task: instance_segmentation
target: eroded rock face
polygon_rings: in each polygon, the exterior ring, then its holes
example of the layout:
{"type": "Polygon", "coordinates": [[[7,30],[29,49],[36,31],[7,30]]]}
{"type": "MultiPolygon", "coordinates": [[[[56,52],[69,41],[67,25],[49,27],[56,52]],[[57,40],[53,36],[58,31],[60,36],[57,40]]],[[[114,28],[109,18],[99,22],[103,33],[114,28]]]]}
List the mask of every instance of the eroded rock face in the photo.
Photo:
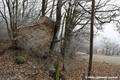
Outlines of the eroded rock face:
{"type": "Polygon", "coordinates": [[[18,29],[18,34],[17,32],[18,38],[17,36],[18,47],[22,48],[28,51],[32,51],[34,52],[43,54],[44,52],[48,52],[49,50],[50,45],[54,34],[54,26],[55,22],[47,17],[43,17],[41,18],[33,23],[33,24],[25,26],[20,26],[18,29]]]}

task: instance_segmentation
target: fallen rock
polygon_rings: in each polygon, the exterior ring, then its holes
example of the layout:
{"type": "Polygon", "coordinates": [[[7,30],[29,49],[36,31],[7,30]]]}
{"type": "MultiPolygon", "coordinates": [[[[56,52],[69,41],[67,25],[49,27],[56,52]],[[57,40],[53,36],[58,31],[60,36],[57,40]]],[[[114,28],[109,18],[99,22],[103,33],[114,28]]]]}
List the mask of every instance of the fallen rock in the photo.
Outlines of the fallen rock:
{"type": "Polygon", "coordinates": [[[22,48],[26,50],[27,51],[31,51],[33,53],[37,53],[44,54],[44,53],[49,51],[49,48],[51,44],[54,33],[54,28],[55,22],[51,19],[47,17],[41,17],[40,19],[32,23],[31,25],[21,26],[18,28],[17,39],[17,44],[18,42],[17,46],[20,48],[22,48]]]}

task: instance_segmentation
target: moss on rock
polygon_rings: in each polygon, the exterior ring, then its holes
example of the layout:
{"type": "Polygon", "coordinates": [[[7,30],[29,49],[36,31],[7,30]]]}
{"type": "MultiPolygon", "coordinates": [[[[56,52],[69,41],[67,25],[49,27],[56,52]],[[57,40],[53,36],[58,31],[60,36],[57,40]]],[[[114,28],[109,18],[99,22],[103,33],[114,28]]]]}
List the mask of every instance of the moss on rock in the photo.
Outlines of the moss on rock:
{"type": "Polygon", "coordinates": [[[18,64],[22,64],[26,62],[26,59],[23,57],[17,57],[16,60],[17,65],[18,64]]]}

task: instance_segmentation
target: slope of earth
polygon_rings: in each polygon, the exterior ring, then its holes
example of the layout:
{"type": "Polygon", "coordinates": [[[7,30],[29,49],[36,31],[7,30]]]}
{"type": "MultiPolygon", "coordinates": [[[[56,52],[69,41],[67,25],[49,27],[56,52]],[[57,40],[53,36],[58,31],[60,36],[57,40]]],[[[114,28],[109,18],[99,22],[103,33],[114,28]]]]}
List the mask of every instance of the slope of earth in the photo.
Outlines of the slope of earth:
{"type": "MultiPolygon", "coordinates": [[[[29,55],[27,55],[24,51],[20,50],[15,50],[9,49],[7,50],[6,50],[4,54],[0,55],[0,80],[53,80],[53,79],[49,77],[48,70],[51,67],[47,64],[54,64],[47,60],[47,61],[36,57],[34,58],[29,55]],[[19,64],[19,65],[15,63],[16,56],[24,56],[27,60],[28,61],[23,64],[19,64]],[[44,67],[48,66],[47,67],[47,68],[44,67]]],[[[67,80],[82,80],[83,75],[87,76],[88,64],[88,56],[80,55],[75,55],[77,56],[73,59],[66,59],[65,61],[65,65],[66,69],[64,73],[67,80]]],[[[119,76],[120,78],[120,65],[118,64],[109,63],[100,61],[100,58],[99,61],[95,60],[93,60],[92,75],[93,76],[103,76],[101,77],[108,76],[119,76]]],[[[120,80],[120,79],[111,79],[114,80],[120,80]]],[[[102,79],[96,79],[98,80],[104,80],[102,79]]],[[[94,80],[96,80],[95,79],[91,79],[94,80]]],[[[98,59],[97,57],[96,59],[98,59]]]]}
{"type": "Polygon", "coordinates": [[[32,57],[27,55],[21,50],[16,50],[18,51],[10,49],[8,50],[6,50],[4,54],[0,55],[0,80],[51,80],[49,76],[48,75],[48,71],[47,73],[44,67],[45,65],[42,64],[42,62],[46,63],[44,62],[46,61],[39,61],[39,59],[35,59],[32,57]],[[23,64],[18,64],[15,62],[16,56],[22,56],[26,58],[27,62],[26,62],[23,64]]]}

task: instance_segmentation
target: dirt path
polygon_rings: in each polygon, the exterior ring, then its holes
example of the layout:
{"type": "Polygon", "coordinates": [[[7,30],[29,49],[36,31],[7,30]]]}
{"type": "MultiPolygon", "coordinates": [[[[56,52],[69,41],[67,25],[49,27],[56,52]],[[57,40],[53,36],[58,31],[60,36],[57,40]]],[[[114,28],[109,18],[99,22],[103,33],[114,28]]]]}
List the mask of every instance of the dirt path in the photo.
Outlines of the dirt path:
{"type": "MultiPolygon", "coordinates": [[[[115,64],[120,65],[120,56],[112,56],[100,55],[93,55],[93,61],[105,63],[115,64]]],[[[90,57],[87,55],[83,55],[83,58],[88,59],[90,57]]]]}

